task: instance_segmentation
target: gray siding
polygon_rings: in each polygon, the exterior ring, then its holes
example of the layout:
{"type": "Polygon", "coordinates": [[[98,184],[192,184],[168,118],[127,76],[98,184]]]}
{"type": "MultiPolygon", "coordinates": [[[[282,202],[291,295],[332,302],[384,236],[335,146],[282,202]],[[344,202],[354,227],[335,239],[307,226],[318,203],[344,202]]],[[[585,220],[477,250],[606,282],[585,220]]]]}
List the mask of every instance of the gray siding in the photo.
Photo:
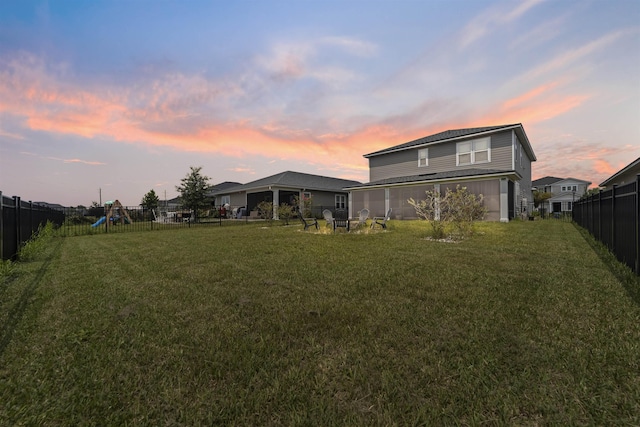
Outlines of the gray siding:
{"type": "MultiPolygon", "coordinates": [[[[491,135],[491,162],[460,166],[456,166],[456,144],[465,140],[446,142],[429,146],[428,167],[418,167],[418,151],[420,147],[386,154],[369,158],[370,181],[375,181],[383,179],[405,176],[444,172],[455,170],[476,169],[490,169],[513,170],[513,146],[512,139],[513,131],[510,130],[491,135]]],[[[471,140],[477,138],[467,138],[471,140]]]]}
{"type": "Polygon", "coordinates": [[[522,178],[518,183],[519,191],[516,192],[514,201],[516,214],[519,213],[523,213],[523,210],[530,212],[533,201],[532,190],[531,191],[532,162],[524,150],[521,142],[513,131],[514,170],[520,174],[522,178]]]}
{"type": "Polygon", "coordinates": [[[335,206],[335,194],[341,194],[345,196],[346,201],[349,193],[343,192],[332,192],[312,191],[311,193],[313,201],[312,208],[318,208],[334,210],[335,206]]]}

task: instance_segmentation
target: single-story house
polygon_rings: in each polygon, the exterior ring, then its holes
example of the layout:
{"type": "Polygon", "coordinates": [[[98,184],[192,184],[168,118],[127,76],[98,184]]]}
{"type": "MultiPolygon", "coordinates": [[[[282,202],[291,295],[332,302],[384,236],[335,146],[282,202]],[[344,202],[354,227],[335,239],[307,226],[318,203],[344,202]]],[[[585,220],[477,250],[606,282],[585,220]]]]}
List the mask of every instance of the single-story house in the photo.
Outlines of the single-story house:
{"type": "Polygon", "coordinates": [[[333,210],[342,208],[346,209],[348,205],[348,192],[345,188],[361,184],[356,181],[290,171],[286,171],[244,184],[229,187],[212,193],[213,196],[223,204],[229,204],[231,209],[243,208],[251,216],[257,216],[257,205],[263,201],[272,202],[274,206],[274,218],[278,218],[277,207],[284,203],[291,205],[295,204],[294,200],[312,199],[312,211],[314,215],[320,216],[322,209],[328,209],[333,210]]]}

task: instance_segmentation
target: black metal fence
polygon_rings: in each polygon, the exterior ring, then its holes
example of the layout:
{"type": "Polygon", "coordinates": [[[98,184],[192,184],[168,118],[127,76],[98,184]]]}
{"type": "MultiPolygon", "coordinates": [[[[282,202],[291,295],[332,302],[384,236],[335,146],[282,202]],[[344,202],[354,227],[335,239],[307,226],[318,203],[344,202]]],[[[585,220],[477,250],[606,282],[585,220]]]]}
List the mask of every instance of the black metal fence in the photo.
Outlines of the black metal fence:
{"type": "Polygon", "coordinates": [[[576,223],[586,229],[598,240],[607,246],[616,256],[618,260],[630,267],[636,274],[640,275],[640,251],[639,247],[640,219],[640,174],[634,182],[619,186],[614,186],[611,190],[602,191],[589,197],[576,202],[573,207],[573,218],[576,223]]]}
{"type": "Polygon", "coordinates": [[[10,197],[5,197],[0,190],[0,259],[5,260],[14,259],[23,243],[30,239],[34,233],[38,231],[39,227],[49,221],[60,227],[65,221],[65,216],[64,212],[46,207],[23,201],[18,196],[10,197]]]}
{"type": "MultiPolygon", "coordinates": [[[[93,234],[176,229],[209,226],[238,225],[262,220],[257,211],[248,212],[244,207],[231,208],[223,210],[219,207],[203,210],[196,216],[190,211],[178,208],[146,209],[139,206],[131,207],[116,204],[86,208],[82,207],[72,208],[53,209],[28,202],[21,201],[19,197],[5,198],[0,191],[2,201],[0,209],[0,245],[2,259],[14,259],[21,246],[25,242],[37,231],[39,226],[49,221],[55,224],[59,236],[73,236],[93,234]]],[[[327,209],[334,213],[336,208],[332,206],[313,206],[305,208],[304,215],[323,219],[323,211],[327,209]]],[[[289,222],[299,221],[300,212],[296,210],[289,222]]]]}

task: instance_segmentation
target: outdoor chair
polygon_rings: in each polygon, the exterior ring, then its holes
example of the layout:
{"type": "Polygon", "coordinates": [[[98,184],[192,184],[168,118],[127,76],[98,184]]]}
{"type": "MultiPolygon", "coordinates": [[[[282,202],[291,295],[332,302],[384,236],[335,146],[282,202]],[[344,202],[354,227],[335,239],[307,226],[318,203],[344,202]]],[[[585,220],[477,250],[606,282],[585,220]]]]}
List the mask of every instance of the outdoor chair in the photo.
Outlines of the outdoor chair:
{"type": "Polygon", "coordinates": [[[348,212],[343,209],[337,209],[335,215],[333,219],[333,227],[334,233],[337,228],[344,228],[348,231],[350,230],[350,226],[348,216],[348,212]]]}
{"type": "Polygon", "coordinates": [[[366,226],[366,222],[369,216],[369,210],[365,208],[366,209],[362,209],[359,213],[359,217],[358,222],[355,227],[366,226]]]}
{"type": "Polygon", "coordinates": [[[333,222],[334,220],[333,215],[331,211],[327,209],[323,210],[323,216],[326,222],[326,226],[331,226],[333,229],[333,222]]]}
{"type": "Polygon", "coordinates": [[[299,217],[304,227],[304,230],[307,230],[309,227],[314,226],[315,226],[316,230],[318,229],[318,223],[316,218],[304,218],[301,216],[299,217]]]}
{"type": "Polygon", "coordinates": [[[387,229],[386,223],[390,218],[392,211],[391,207],[384,217],[374,217],[372,220],[371,228],[373,229],[377,223],[379,225],[384,229],[387,229]]]}

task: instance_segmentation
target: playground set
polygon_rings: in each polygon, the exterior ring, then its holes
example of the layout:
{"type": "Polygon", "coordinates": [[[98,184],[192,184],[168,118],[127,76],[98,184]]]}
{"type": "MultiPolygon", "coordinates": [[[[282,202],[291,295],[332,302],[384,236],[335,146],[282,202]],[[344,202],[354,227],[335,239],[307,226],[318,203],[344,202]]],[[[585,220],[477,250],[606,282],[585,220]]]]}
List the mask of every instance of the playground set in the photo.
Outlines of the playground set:
{"type": "Polygon", "coordinates": [[[126,209],[118,200],[113,201],[109,201],[105,202],[105,215],[97,220],[91,227],[97,227],[102,224],[106,222],[108,217],[110,224],[116,224],[119,222],[122,224],[128,224],[132,223],[131,217],[126,209]]]}

